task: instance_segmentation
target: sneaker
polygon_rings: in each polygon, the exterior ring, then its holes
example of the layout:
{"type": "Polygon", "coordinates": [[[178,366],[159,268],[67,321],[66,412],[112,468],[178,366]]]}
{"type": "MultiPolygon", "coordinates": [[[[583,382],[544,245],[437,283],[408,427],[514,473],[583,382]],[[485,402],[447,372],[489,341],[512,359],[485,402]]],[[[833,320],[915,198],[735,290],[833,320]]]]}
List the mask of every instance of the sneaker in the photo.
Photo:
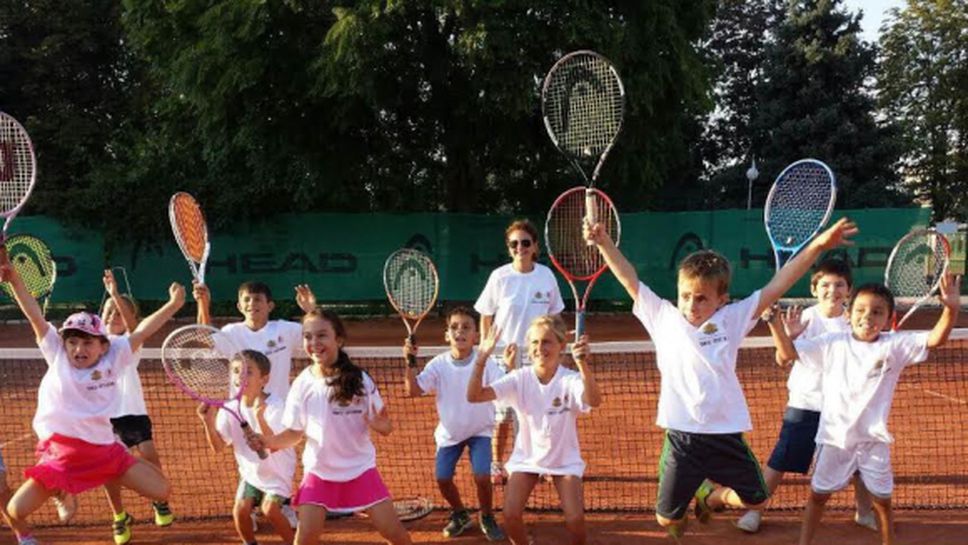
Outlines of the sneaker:
{"type": "Polygon", "coordinates": [[[18,545],[40,545],[36,538],[32,536],[22,537],[18,538],[18,545]]]}
{"type": "Polygon", "coordinates": [[[502,464],[499,462],[492,462],[491,467],[491,478],[492,484],[497,485],[503,485],[507,483],[508,475],[502,464]]]}
{"type": "Polygon", "coordinates": [[[130,541],[132,536],[131,531],[131,526],[134,521],[130,514],[125,513],[125,518],[120,520],[116,520],[112,523],[114,543],[117,545],[125,545],[130,541]]]}
{"type": "Polygon", "coordinates": [[[480,527],[482,532],[488,541],[502,541],[506,539],[506,536],[499,526],[493,514],[481,514],[480,519],[480,527]]]}
{"type": "Polygon", "coordinates": [[[152,504],[154,512],[154,521],[157,526],[164,527],[171,525],[174,520],[173,514],[167,502],[153,502],[152,504]]]}
{"type": "Polygon", "coordinates": [[[688,524],[688,517],[684,517],[680,523],[674,525],[666,526],[667,533],[677,544],[681,543],[681,538],[685,535],[685,531],[688,524]]]}
{"type": "Polygon", "coordinates": [[[749,533],[757,533],[761,523],[762,516],[760,512],[755,510],[748,511],[737,520],[734,522],[734,526],[744,532],[749,533]]]}
{"type": "Polygon", "coordinates": [[[465,510],[454,511],[451,515],[448,523],[443,530],[443,536],[448,538],[458,536],[471,526],[472,522],[469,513],[465,510]]]}
{"type": "Polygon", "coordinates": [[[877,517],[872,511],[864,515],[855,512],[854,519],[855,523],[860,526],[876,532],[878,531],[877,517]]]}
{"type": "Polygon", "coordinates": [[[694,512],[695,516],[700,523],[708,523],[712,517],[713,509],[708,506],[707,499],[715,489],[713,483],[708,480],[704,480],[695,494],[695,503],[694,512]]]}
{"type": "Polygon", "coordinates": [[[283,504],[281,508],[282,513],[288,521],[292,529],[296,529],[298,524],[298,516],[296,512],[290,504],[283,504]]]}
{"type": "Polygon", "coordinates": [[[67,493],[63,491],[59,491],[53,498],[59,519],[63,523],[69,522],[74,516],[78,507],[77,498],[72,494],[67,493]]]}

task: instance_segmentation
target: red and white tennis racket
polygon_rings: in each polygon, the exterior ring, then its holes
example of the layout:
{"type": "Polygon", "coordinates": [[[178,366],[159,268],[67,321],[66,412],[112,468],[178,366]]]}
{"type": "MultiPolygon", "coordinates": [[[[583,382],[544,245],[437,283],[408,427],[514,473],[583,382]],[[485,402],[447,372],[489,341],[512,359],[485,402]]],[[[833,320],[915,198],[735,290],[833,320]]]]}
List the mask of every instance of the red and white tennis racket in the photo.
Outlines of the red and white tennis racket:
{"type": "Polygon", "coordinates": [[[885,284],[894,295],[896,308],[909,308],[899,321],[895,312],[892,329],[896,330],[936,293],[949,264],[950,246],[945,236],[933,229],[918,229],[902,237],[895,246],[890,255],[885,272],[885,284]]]}
{"type": "MultiPolygon", "coordinates": [[[[385,263],[383,274],[385,290],[390,303],[397,310],[407,329],[410,342],[416,343],[415,334],[422,320],[435,305],[439,289],[439,280],[436,268],[433,262],[426,254],[406,247],[397,251],[390,255],[385,263]]],[[[416,364],[416,358],[412,355],[408,355],[408,363],[412,366],[416,364]]]]}
{"type": "Polygon", "coordinates": [[[25,129],[17,120],[5,113],[0,112],[0,217],[5,218],[0,238],[0,252],[6,252],[4,245],[8,229],[13,220],[26,203],[36,182],[36,162],[33,145],[25,129]]]}
{"type": "Polygon", "coordinates": [[[193,276],[199,284],[205,284],[205,270],[210,251],[210,246],[205,217],[198,203],[190,194],[183,192],[178,192],[171,197],[169,205],[169,217],[174,237],[183,255],[188,262],[193,276]]]}
{"type": "Polygon", "coordinates": [[[548,213],[545,225],[545,240],[551,261],[554,266],[570,285],[575,300],[576,322],[576,341],[584,332],[585,311],[592,287],[607,267],[604,258],[596,247],[587,245],[582,233],[583,220],[587,217],[596,217],[617,246],[620,242],[621,228],[619,216],[610,198],[598,189],[589,189],[580,186],[568,190],[557,198],[548,213]],[[579,297],[576,282],[586,282],[583,295],[579,297]],[[590,201],[595,208],[590,215],[587,207],[590,201]],[[589,191],[591,199],[587,198],[589,191]]]}
{"type": "MultiPolygon", "coordinates": [[[[250,438],[255,435],[250,426],[240,413],[228,407],[229,402],[240,401],[245,388],[247,374],[244,369],[238,374],[239,385],[233,388],[232,382],[233,376],[231,362],[242,357],[241,350],[237,349],[232,341],[218,329],[207,325],[194,324],[175,329],[165,340],[162,347],[162,361],[165,372],[174,385],[194,400],[225,411],[237,419],[246,437],[250,438]],[[234,396],[226,399],[230,389],[236,392],[234,396]]],[[[256,452],[261,459],[267,458],[268,454],[263,448],[256,452]]]]}

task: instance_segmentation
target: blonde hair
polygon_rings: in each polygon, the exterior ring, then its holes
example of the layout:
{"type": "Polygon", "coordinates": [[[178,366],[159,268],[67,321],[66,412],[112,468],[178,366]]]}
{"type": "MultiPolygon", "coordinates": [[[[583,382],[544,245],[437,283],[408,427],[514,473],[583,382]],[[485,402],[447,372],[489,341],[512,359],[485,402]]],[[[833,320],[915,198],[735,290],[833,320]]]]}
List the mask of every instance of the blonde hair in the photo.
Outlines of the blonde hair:
{"type": "Polygon", "coordinates": [[[699,250],[689,255],[681,262],[678,272],[680,279],[698,279],[702,281],[715,283],[719,294],[727,293],[731,279],[731,270],[728,260],[720,254],[711,250],[699,250]]]}
{"type": "Polygon", "coordinates": [[[540,327],[544,327],[552,331],[557,339],[561,343],[565,343],[567,336],[567,326],[559,315],[543,315],[534,319],[529,326],[527,331],[526,338],[530,339],[533,330],[540,327]]]}

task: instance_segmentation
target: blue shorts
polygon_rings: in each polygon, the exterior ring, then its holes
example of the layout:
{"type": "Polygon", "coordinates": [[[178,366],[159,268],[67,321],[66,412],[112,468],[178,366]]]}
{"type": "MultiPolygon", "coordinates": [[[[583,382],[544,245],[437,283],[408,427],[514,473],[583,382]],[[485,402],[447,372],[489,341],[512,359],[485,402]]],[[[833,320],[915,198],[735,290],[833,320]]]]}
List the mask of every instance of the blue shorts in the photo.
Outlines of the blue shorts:
{"type": "Polygon", "coordinates": [[[468,449],[471,463],[472,471],[475,476],[489,476],[492,459],[491,438],[484,436],[475,436],[455,445],[438,448],[435,461],[435,475],[437,480],[448,480],[454,477],[457,463],[461,456],[466,445],[468,449]]]}
{"type": "Polygon", "coordinates": [[[794,472],[804,474],[808,474],[816,448],[815,439],[819,426],[820,412],[788,407],[784,414],[782,427],[775,447],[767,463],[768,467],[779,472],[794,472]]]}

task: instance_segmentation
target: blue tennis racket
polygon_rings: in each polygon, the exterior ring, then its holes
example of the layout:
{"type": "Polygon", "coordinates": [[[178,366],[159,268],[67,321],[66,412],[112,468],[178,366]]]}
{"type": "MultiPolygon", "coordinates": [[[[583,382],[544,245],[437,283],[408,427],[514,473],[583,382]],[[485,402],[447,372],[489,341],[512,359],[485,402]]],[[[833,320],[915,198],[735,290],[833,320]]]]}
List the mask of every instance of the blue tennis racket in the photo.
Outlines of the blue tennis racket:
{"type": "Polygon", "coordinates": [[[777,271],[800,250],[827,224],[836,203],[836,181],[832,170],[823,162],[813,159],[802,159],[787,166],[776,179],[768,195],[764,211],[764,221],[766,230],[774,251],[777,271]]]}

